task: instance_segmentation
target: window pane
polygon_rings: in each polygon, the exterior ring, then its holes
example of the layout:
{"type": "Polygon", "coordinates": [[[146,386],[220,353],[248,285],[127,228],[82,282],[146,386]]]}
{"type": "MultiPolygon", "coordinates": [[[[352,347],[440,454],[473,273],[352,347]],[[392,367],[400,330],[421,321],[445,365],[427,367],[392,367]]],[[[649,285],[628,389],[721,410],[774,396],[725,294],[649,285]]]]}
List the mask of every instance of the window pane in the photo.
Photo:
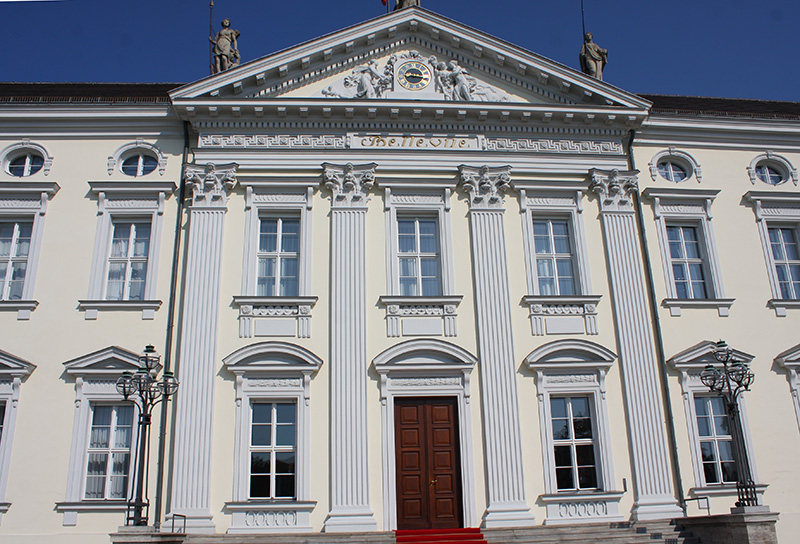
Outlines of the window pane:
{"type": "Polygon", "coordinates": [[[272,419],[272,404],[265,404],[259,403],[252,405],[253,415],[253,423],[270,423],[272,419]]]}
{"type": "Polygon", "coordinates": [[[93,412],[93,418],[89,446],[91,448],[99,448],[108,447],[110,438],[110,433],[112,412],[113,408],[109,406],[96,406],[93,412]]]}
{"type": "Polygon", "coordinates": [[[296,427],[293,425],[278,425],[276,431],[276,446],[289,446],[294,447],[296,443],[295,437],[296,435],[296,427]]]}
{"type": "Polygon", "coordinates": [[[441,291],[440,284],[438,277],[427,278],[423,277],[421,282],[422,284],[422,296],[436,296],[441,295],[441,291]]]}
{"type": "Polygon", "coordinates": [[[32,223],[28,222],[26,223],[17,223],[18,233],[16,247],[14,253],[15,257],[27,257],[30,250],[30,244],[32,229],[32,223]]]}
{"type": "Polygon", "coordinates": [[[572,455],[570,446],[555,446],[554,451],[555,463],[557,467],[572,466],[572,455]]]}
{"type": "Polygon", "coordinates": [[[296,405],[287,403],[276,404],[277,418],[277,422],[282,423],[296,423],[296,405]]]}
{"type": "Polygon", "coordinates": [[[123,300],[124,286],[126,270],[126,263],[111,263],[109,266],[109,275],[107,285],[106,300],[123,300]]]}
{"type": "Polygon", "coordinates": [[[573,420],[574,436],[577,439],[592,439],[592,424],[591,419],[587,418],[577,418],[573,420]]]}
{"type": "Polygon", "coordinates": [[[135,229],[135,235],[133,256],[138,257],[147,257],[149,250],[150,234],[151,228],[149,223],[138,223],[134,225],[135,229]]]}
{"type": "Polygon", "coordinates": [[[260,225],[259,251],[266,252],[273,252],[277,250],[278,219],[262,218],[260,225]]]}
{"type": "Polygon", "coordinates": [[[275,494],[276,498],[295,498],[295,475],[276,475],[276,490],[275,494]]]}
{"type": "Polygon", "coordinates": [[[399,244],[398,245],[399,252],[404,253],[414,253],[416,250],[416,239],[414,235],[406,235],[400,234],[398,240],[399,244]]]}
{"type": "Polygon", "coordinates": [[[252,426],[251,439],[251,444],[254,446],[272,446],[271,440],[272,426],[268,424],[255,424],[252,426]]]}
{"type": "Polygon", "coordinates": [[[155,170],[158,162],[156,158],[150,155],[142,154],[142,175],[145,175],[155,170]]]}
{"type": "Polygon", "coordinates": [[[556,440],[562,440],[569,439],[569,425],[567,419],[552,419],[553,439],[556,440]]]}
{"type": "Polygon", "coordinates": [[[574,418],[586,418],[590,417],[589,404],[588,398],[584,397],[575,397],[571,399],[571,405],[574,418]]]}
{"type": "Polygon", "coordinates": [[[251,452],[251,474],[269,474],[271,465],[271,454],[269,453],[251,452]]]}
{"type": "Polygon", "coordinates": [[[127,175],[131,176],[135,176],[138,174],[139,162],[139,154],[133,155],[123,160],[121,168],[122,172],[127,175]]]}
{"type": "Polygon", "coordinates": [[[701,449],[701,455],[704,462],[710,461],[714,461],[717,459],[716,452],[714,446],[714,442],[704,441],[700,443],[701,449]]]}
{"type": "Polygon", "coordinates": [[[594,453],[594,449],[592,445],[580,445],[576,447],[576,454],[577,462],[578,466],[594,466],[595,462],[594,453]]]}
{"type": "Polygon", "coordinates": [[[133,413],[133,407],[129,406],[116,406],[116,418],[117,416],[114,444],[114,448],[130,448],[132,437],[133,413]]]}
{"type": "Polygon", "coordinates": [[[27,266],[27,262],[15,262],[12,266],[12,271],[8,290],[9,294],[8,296],[9,300],[19,300],[22,298],[22,294],[27,266]]]}
{"type": "Polygon", "coordinates": [[[551,410],[551,414],[553,418],[566,418],[568,414],[567,409],[567,399],[563,398],[551,398],[550,402],[551,410]]]}
{"type": "Polygon", "coordinates": [[[270,475],[257,475],[253,474],[250,479],[250,497],[257,498],[269,498],[271,495],[270,491],[271,479],[270,475]]]}
{"type": "Polygon", "coordinates": [[[420,253],[438,253],[438,246],[437,237],[434,235],[420,235],[420,253]]]}
{"type": "Polygon", "coordinates": [[[404,296],[417,296],[417,285],[416,278],[404,278],[400,277],[400,294],[404,296]]]}
{"type": "Polygon", "coordinates": [[[130,463],[130,458],[129,453],[115,453],[112,455],[111,472],[109,480],[109,493],[108,498],[126,498],[127,494],[128,470],[130,463]]]}
{"type": "Polygon", "coordinates": [[[276,452],[276,473],[289,474],[294,474],[296,470],[296,461],[294,452],[276,452]]]}
{"type": "Polygon", "coordinates": [[[573,469],[571,467],[567,468],[556,468],[556,481],[558,489],[574,489],[573,469]]]}
{"type": "Polygon", "coordinates": [[[128,256],[128,246],[130,238],[130,234],[133,227],[133,223],[116,223],[114,226],[111,251],[109,255],[113,258],[128,256]]]}
{"type": "Polygon", "coordinates": [[[579,489],[592,489],[597,488],[597,478],[596,469],[593,465],[589,467],[578,467],[579,489]]]}

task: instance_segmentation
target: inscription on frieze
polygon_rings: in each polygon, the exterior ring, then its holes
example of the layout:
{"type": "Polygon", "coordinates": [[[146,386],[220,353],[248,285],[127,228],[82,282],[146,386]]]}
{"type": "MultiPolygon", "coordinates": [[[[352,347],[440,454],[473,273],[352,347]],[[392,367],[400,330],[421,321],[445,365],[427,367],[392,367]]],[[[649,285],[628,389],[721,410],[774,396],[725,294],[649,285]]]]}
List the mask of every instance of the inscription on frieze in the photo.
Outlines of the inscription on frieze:
{"type": "Polygon", "coordinates": [[[482,137],[476,136],[428,135],[386,134],[350,133],[348,137],[351,148],[360,149],[391,149],[436,150],[451,150],[458,151],[483,149],[482,137]]]}

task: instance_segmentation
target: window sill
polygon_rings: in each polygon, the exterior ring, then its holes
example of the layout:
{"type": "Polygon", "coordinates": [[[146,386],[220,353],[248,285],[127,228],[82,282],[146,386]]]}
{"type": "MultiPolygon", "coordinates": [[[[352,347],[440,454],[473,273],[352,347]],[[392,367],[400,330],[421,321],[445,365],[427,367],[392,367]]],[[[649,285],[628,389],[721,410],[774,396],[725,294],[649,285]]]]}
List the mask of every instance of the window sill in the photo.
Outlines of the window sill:
{"type": "Polygon", "coordinates": [[[319,299],[315,296],[281,297],[269,297],[240,295],[233,297],[233,304],[239,311],[239,338],[262,337],[288,337],[311,338],[311,319],[312,309],[319,299]]]}
{"type": "Polygon", "coordinates": [[[316,501],[285,501],[263,500],[252,500],[244,502],[231,502],[225,503],[226,509],[232,513],[232,523],[227,532],[231,534],[277,532],[311,532],[310,515],[316,505],[316,501]]]}
{"type": "Polygon", "coordinates": [[[96,320],[98,316],[99,311],[141,311],[143,320],[153,320],[156,312],[160,307],[163,301],[157,300],[131,301],[86,300],[79,300],[79,309],[84,310],[86,320],[96,320]]]}
{"type": "Polygon", "coordinates": [[[796,299],[772,299],[767,302],[769,307],[774,309],[777,317],[787,317],[787,309],[800,309],[800,300],[796,299]]]}
{"type": "Polygon", "coordinates": [[[416,336],[441,336],[452,337],[457,336],[457,309],[463,297],[462,295],[431,296],[402,296],[384,295],[379,297],[379,301],[386,309],[387,337],[416,336]]]}
{"type": "Polygon", "coordinates": [[[0,301],[0,311],[17,311],[17,320],[29,320],[32,311],[38,307],[38,301],[32,300],[13,300],[11,301],[0,301]]]}
{"type": "Polygon", "coordinates": [[[56,503],[56,511],[64,514],[62,526],[73,526],[77,525],[77,517],[79,512],[125,512],[129,504],[124,500],[86,500],[75,502],[64,502],[56,503]]]}
{"type": "Polygon", "coordinates": [[[546,506],[547,516],[544,522],[545,525],[555,525],[585,523],[624,521],[624,517],[619,513],[619,503],[625,492],[614,491],[610,492],[597,491],[593,492],[567,492],[555,494],[540,495],[540,501],[546,506]]]}
{"type": "Polygon", "coordinates": [[[581,295],[559,296],[528,295],[522,298],[523,303],[529,307],[531,322],[532,335],[539,336],[550,334],[583,334],[594,335],[598,334],[597,319],[597,306],[602,297],[601,295],[581,295]]]}
{"type": "Polygon", "coordinates": [[[671,316],[677,317],[681,316],[683,308],[716,308],[720,317],[728,317],[730,308],[736,299],[683,299],[667,298],[662,301],[663,306],[669,309],[671,316]]]}

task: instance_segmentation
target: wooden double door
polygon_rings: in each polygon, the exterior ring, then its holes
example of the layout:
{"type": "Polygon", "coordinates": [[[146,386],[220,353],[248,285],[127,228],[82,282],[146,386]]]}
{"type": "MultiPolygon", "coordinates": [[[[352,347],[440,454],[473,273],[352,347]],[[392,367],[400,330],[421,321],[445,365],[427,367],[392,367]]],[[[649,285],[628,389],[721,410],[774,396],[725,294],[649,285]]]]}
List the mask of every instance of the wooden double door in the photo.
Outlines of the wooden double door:
{"type": "Polygon", "coordinates": [[[461,476],[456,398],[452,397],[427,398],[395,398],[396,480],[398,529],[436,529],[461,527],[463,522],[461,487],[461,476]]]}

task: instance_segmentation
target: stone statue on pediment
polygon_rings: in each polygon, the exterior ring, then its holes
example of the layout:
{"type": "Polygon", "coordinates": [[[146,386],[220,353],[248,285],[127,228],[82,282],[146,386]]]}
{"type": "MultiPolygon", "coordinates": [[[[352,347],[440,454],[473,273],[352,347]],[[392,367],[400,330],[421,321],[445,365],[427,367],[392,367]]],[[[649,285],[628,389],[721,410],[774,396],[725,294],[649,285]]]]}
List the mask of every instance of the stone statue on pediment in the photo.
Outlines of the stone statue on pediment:
{"type": "Polygon", "coordinates": [[[584,37],[584,43],[579,54],[580,66],[583,73],[601,80],[603,79],[603,72],[604,68],[607,63],[608,51],[600,47],[593,42],[593,35],[587,31],[584,37]]]}
{"type": "Polygon", "coordinates": [[[420,0],[397,0],[394,10],[398,10],[413,6],[420,7],[420,0]]]}
{"type": "Polygon", "coordinates": [[[222,29],[217,33],[215,37],[209,37],[210,42],[214,45],[213,53],[214,59],[214,64],[213,68],[215,74],[229,69],[239,65],[240,59],[240,55],[238,50],[237,39],[240,35],[240,31],[230,28],[230,20],[226,18],[222,22],[222,29]]]}

